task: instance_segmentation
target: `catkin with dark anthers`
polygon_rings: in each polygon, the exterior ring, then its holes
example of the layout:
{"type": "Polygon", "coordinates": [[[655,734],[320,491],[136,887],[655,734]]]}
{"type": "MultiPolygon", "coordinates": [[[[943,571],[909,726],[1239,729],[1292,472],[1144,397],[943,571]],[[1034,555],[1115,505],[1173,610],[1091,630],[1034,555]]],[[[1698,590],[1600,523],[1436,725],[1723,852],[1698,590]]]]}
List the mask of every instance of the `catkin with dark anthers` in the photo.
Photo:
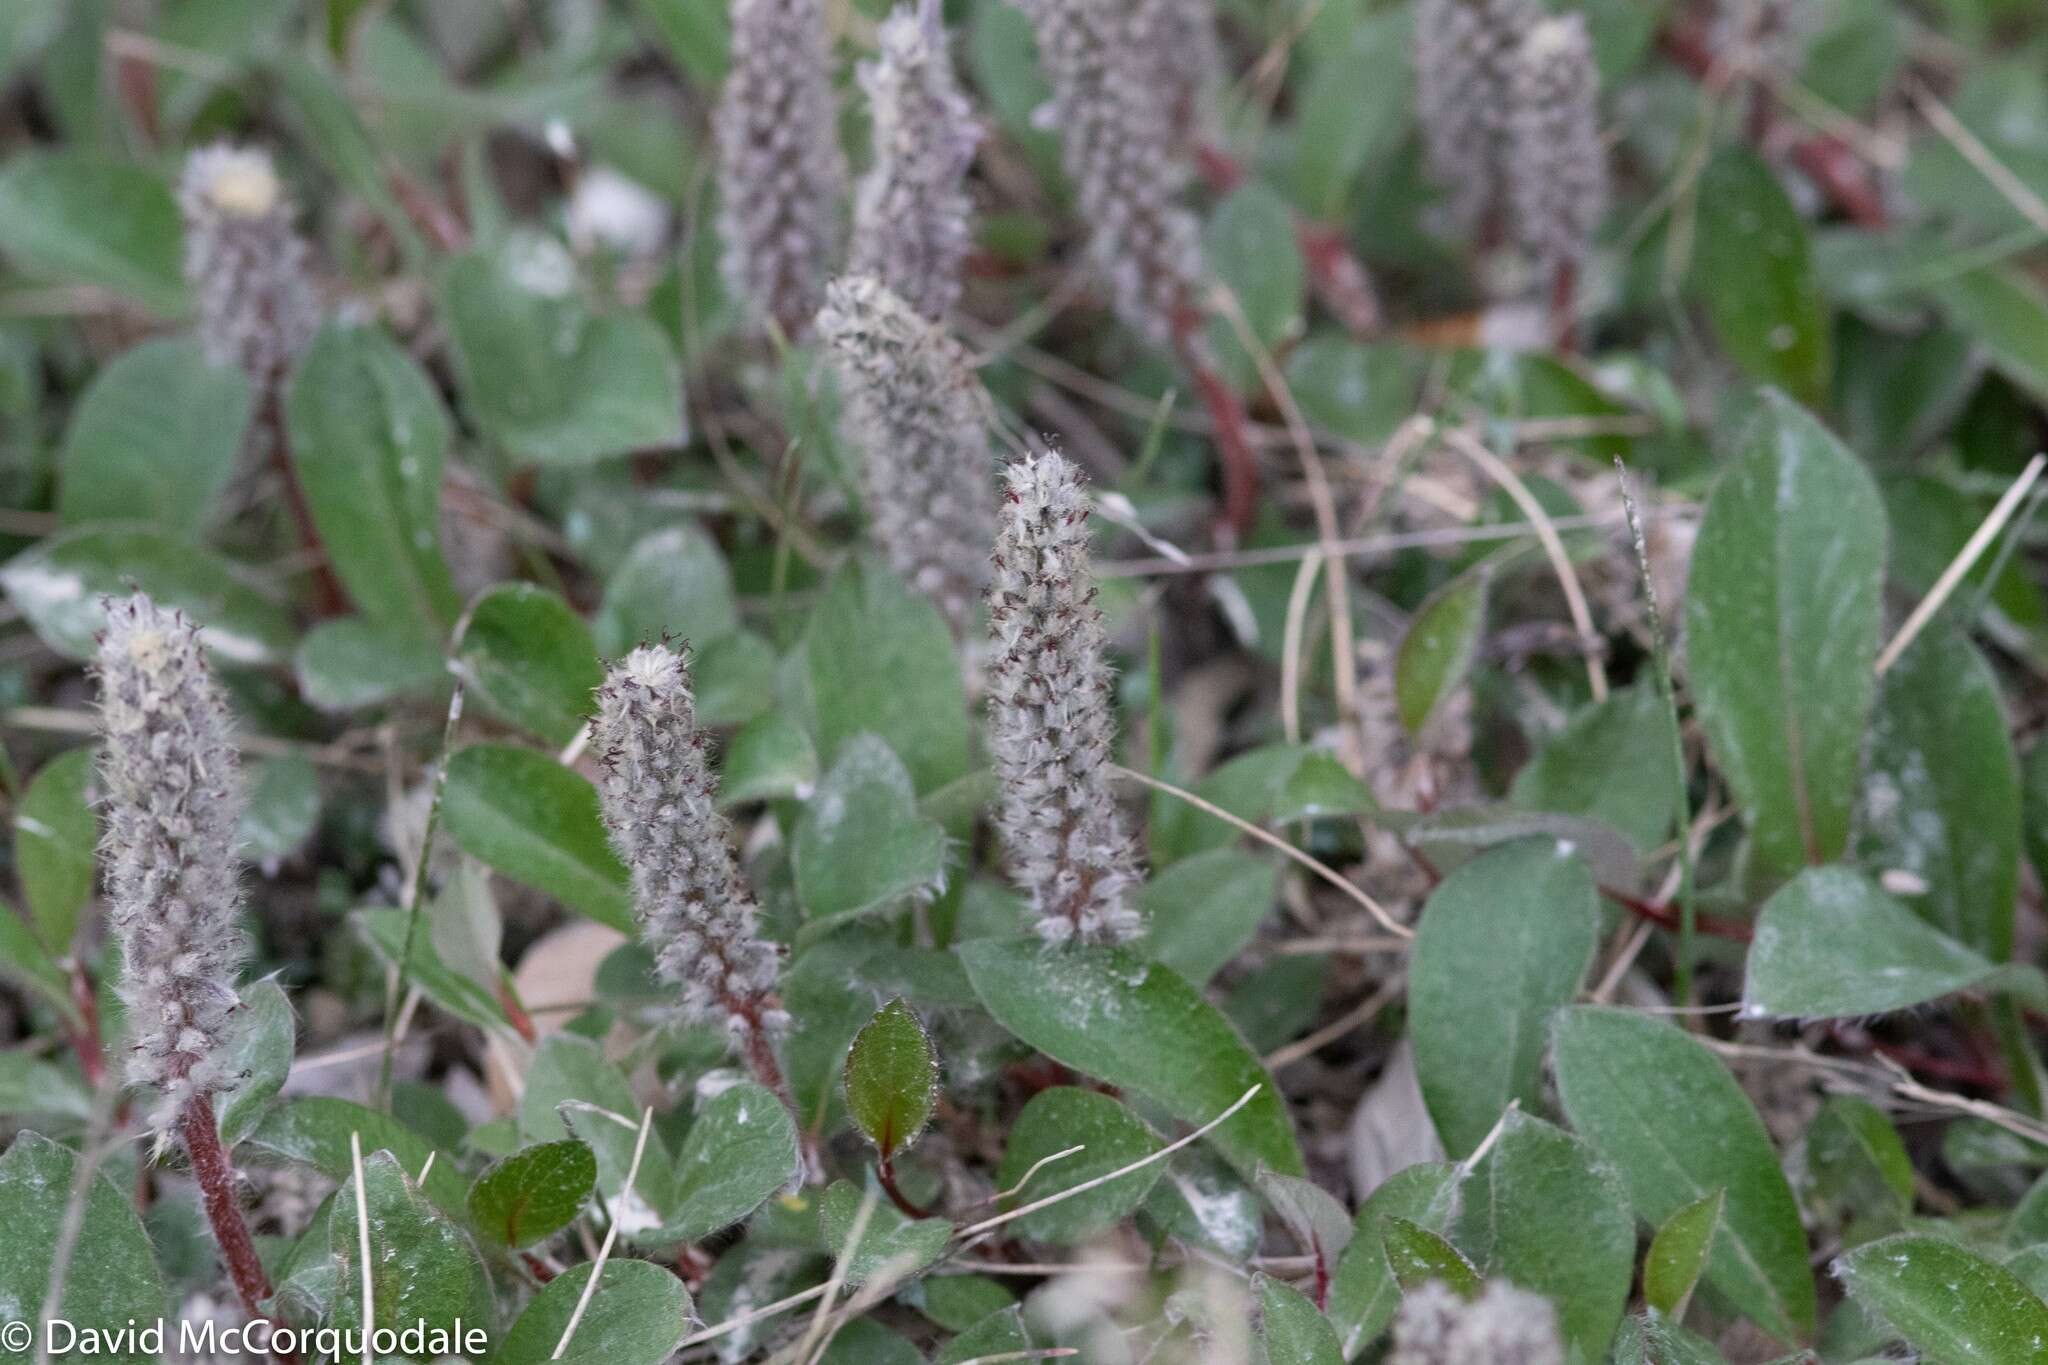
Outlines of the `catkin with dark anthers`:
{"type": "Polygon", "coordinates": [[[896,573],[935,601],[958,637],[970,631],[987,576],[988,550],[995,526],[995,462],[988,439],[993,410],[962,346],[874,278],[854,276],[832,282],[817,324],[840,384],[849,436],[862,452],[861,480],[870,534],[896,573]]]}
{"type": "Polygon", "coordinates": [[[293,227],[293,207],[267,152],[220,143],[193,151],[187,159],[177,192],[185,228],[184,270],[197,304],[197,333],[208,356],[217,363],[238,366],[261,384],[274,386],[313,337],[321,322],[321,304],[307,266],[307,248],[293,227]]]}
{"type": "Polygon", "coordinates": [[[1061,138],[1063,163],[1072,181],[1092,267],[1110,291],[1112,308],[1123,323],[1152,344],[1166,347],[1198,307],[1202,267],[1195,219],[1178,200],[1188,175],[1185,161],[1176,154],[1172,112],[1156,69],[1155,6],[1124,0],[1018,0],[1035,25],[1041,64],[1053,90],[1048,112],[1061,138]]]}
{"type": "Polygon", "coordinates": [[[959,299],[962,264],[971,242],[972,201],[963,183],[982,131],[955,79],[936,0],[921,0],[917,8],[900,7],[878,26],[878,56],[860,67],[859,79],[869,98],[873,124],[874,164],[857,187],[850,273],[873,276],[930,321],[943,321],[959,299]]]}
{"type": "Polygon", "coordinates": [[[1007,847],[1013,879],[1028,896],[1039,934],[1050,942],[1118,943],[1137,935],[1142,919],[1129,902],[1139,883],[1137,851],[1118,810],[1111,784],[1115,730],[1111,673],[1088,553],[1088,501],[1075,468],[1055,452],[1040,451],[1013,462],[1008,469],[989,589],[988,747],[1002,787],[996,824],[1007,847]]]}
{"type": "Polygon", "coordinates": [[[1387,1365],[1564,1365],[1555,1310],[1548,1300],[1498,1280],[1488,1283],[1478,1298],[1469,1302],[1439,1281],[1431,1281],[1405,1296],[1393,1324],[1392,1347],[1386,1359],[1387,1365]]]}
{"type": "Polygon", "coordinates": [[[1419,0],[1415,37],[1418,119],[1430,176],[1447,191],[1446,212],[1454,228],[1468,234],[1479,231],[1506,209],[1508,113],[1515,60],[1528,30],[1543,17],[1541,0],[1419,0]]]}
{"type": "Polygon", "coordinates": [[[230,1080],[222,1063],[232,1015],[240,1006],[235,983],[248,951],[240,920],[238,829],[244,803],[226,703],[209,673],[197,627],[143,595],[107,600],[95,671],[98,689],[105,830],[103,845],[111,927],[122,948],[120,995],[125,1003],[131,1042],[130,1079],[162,1097],[153,1121],[167,1125],[190,1098],[209,1094],[230,1080]]]}
{"type": "Polygon", "coordinates": [[[832,85],[830,36],[822,0],[737,0],[732,9],[731,63],[715,117],[720,199],[718,218],[726,286],[759,325],[771,320],[792,338],[802,334],[814,315],[840,239],[840,202],[846,178],[832,85]]]}
{"type": "Polygon", "coordinates": [[[756,903],[737,861],[728,822],[716,807],[717,782],[706,759],[686,658],[665,645],[642,645],[611,669],[599,689],[592,738],[603,765],[598,786],[611,843],[631,875],[642,939],[654,955],[659,975],[679,989],[684,1018],[723,1028],[738,1046],[752,1048],[780,1036],[789,1022],[777,999],[780,949],[759,935],[756,903]]]}
{"type": "Polygon", "coordinates": [[[1525,37],[1515,63],[1509,126],[1509,184],[1515,240],[1532,262],[1545,272],[1582,264],[1592,249],[1593,235],[1606,213],[1608,198],[1606,152],[1599,135],[1597,107],[1598,74],[1583,18],[1575,14],[1542,20],[1525,37]]]}

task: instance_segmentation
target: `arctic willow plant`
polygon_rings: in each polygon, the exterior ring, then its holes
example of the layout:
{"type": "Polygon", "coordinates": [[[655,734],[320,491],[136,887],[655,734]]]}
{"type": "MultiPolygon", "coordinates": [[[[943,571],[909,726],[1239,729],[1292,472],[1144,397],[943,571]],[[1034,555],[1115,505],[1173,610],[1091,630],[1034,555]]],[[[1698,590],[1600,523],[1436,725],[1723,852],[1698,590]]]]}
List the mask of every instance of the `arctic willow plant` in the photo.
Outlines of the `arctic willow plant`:
{"type": "Polygon", "coordinates": [[[729,824],[716,808],[717,782],[707,762],[686,659],[665,645],[642,645],[609,671],[599,692],[592,739],[602,761],[600,788],[603,812],[613,846],[631,873],[637,918],[660,975],[680,990],[685,1018],[723,1028],[767,1087],[786,1097],[773,1045],[790,1023],[778,1000],[779,949],[758,934],[756,904],[735,856],[729,824]]]}
{"type": "Polygon", "coordinates": [[[1415,39],[1418,115],[1430,175],[1449,195],[1445,209],[1454,227],[1468,234],[1496,229],[1506,205],[1509,113],[1516,59],[1528,31],[1543,15],[1539,0],[1419,0],[1415,39]]]}
{"type": "Polygon", "coordinates": [[[857,190],[850,266],[854,273],[873,276],[926,318],[941,322],[959,299],[961,263],[969,246],[972,203],[963,183],[981,133],[952,70],[936,0],[921,0],[916,10],[901,6],[878,26],[878,56],[860,67],[860,82],[869,96],[873,125],[874,163],[857,190]]]}
{"type": "Polygon", "coordinates": [[[852,276],[832,282],[818,320],[819,335],[828,346],[846,405],[849,434],[862,450],[862,483],[870,533],[896,573],[935,600],[958,636],[969,631],[987,574],[988,548],[995,524],[994,464],[989,445],[990,403],[962,348],[952,337],[875,278],[852,276]]]}
{"type": "Polygon", "coordinates": [[[1060,135],[1064,165],[1073,181],[1092,266],[1109,287],[1115,313],[1126,326],[1156,345],[1166,346],[1194,314],[1202,266],[1195,220],[1178,199],[1186,180],[1186,163],[1177,155],[1173,115],[1158,73],[1159,7],[1122,0],[1019,0],[1035,27],[1041,61],[1053,90],[1049,113],[1060,135]]]}
{"type": "Polygon", "coordinates": [[[1597,124],[1597,71],[1583,18],[1574,14],[1545,19],[1530,29],[1515,58],[1510,121],[1509,187],[1517,242],[1547,278],[1562,269],[1576,269],[1591,251],[1593,233],[1605,215],[1608,193],[1606,162],[1597,124]]]}
{"type": "Polygon", "coordinates": [[[1129,901],[1139,882],[1137,853],[1116,804],[1110,778],[1115,734],[1109,662],[1088,554],[1088,501],[1075,468],[1059,454],[1041,450],[1009,465],[990,584],[989,749],[1002,786],[997,825],[1008,849],[1014,878],[1029,897],[1038,932],[1050,942],[1117,943],[1137,935],[1142,921],[1129,901]]]}
{"type": "Polygon", "coordinates": [[[233,1177],[214,1117],[213,1095],[234,1080],[225,1063],[233,1015],[241,1006],[235,983],[248,951],[240,920],[238,829],[245,802],[225,703],[210,675],[196,626],[139,593],[123,601],[107,600],[97,662],[109,920],[122,952],[119,992],[127,1010],[131,1080],[160,1097],[152,1122],[179,1130],[203,1193],[207,1214],[248,1313],[256,1315],[270,1288],[237,1204],[233,1177]]]}
{"type": "Polygon", "coordinates": [[[733,5],[731,62],[716,117],[723,269],[727,286],[759,322],[771,320],[791,337],[799,336],[814,315],[839,239],[840,200],[845,180],[831,76],[829,29],[821,0],[739,0],[733,5]]]}
{"type": "Polygon", "coordinates": [[[185,226],[184,270],[197,302],[199,339],[215,363],[239,366],[261,385],[274,387],[319,327],[321,305],[307,269],[305,244],[294,231],[292,206],[267,152],[221,143],[191,152],[179,183],[178,199],[185,226]]]}

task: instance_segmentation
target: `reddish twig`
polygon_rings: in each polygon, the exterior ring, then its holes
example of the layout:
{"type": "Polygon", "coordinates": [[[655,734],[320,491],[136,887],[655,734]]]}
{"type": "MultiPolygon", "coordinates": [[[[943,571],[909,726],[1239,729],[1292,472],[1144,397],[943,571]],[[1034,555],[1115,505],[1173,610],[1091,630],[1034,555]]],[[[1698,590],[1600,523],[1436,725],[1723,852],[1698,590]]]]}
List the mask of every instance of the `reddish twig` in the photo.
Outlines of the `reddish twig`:
{"type": "Polygon", "coordinates": [[[82,963],[73,965],[70,981],[71,1002],[78,1016],[78,1024],[69,1030],[71,1043],[79,1059],[82,1071],[88,1084],[95,1089],[105,1080],[106,1069],[96,993],[91,977],[82,963]]]}
{"type": "MultiPolygon", "coordinates": [[[[273,1292],[237,1200],[232,1169],[218,1132],[211,1096],[203,1093],[186,1100],[178,1119],[194,1176],[201,1189],[205,1210],[216,1240],[244,1308],[252,1320],[267,1318],[262,1306],[273,1292]]],[[[280,1360],[292,1359],[289,1355],[278,1354],[280,1360]]]]}
{"type": "Polygon", "coordinates": [[[886,1153],[878,1156],[876,1169],[878,1181],[882,1189],[899,1211],[914,1220],[922,1220],[932,1216],[932,1211],[911,1200],[900,1188],[897,1182],[891,1158],[886,1153]]]}
{"type": "MultiPolygon", "coordinates": [[[[1854,152],[1840,138],[1813,132],[1792,143],[1787,155],[1802,172],[1811,178],[1850,220],[1865,228],[1886,227],[1889,216],[1880,195],[1865,174],[1854,152]]],[[[1661,44],[1671,59],[1695,77],[1703,79],[1714,69],[1717,56],[1702,31],[1694,25],[1678,25],[1665,31],[1661,44]]],[[[1751,139],[1762,145],[1775,126],[1775,97],[1766,89],[1758,89],[1748,122],[1751,139]]]]}
{"type": "Polygon", "coordinates": [[[347,597],[327,555],[308,500],[291,459],[287,425],[283,410],[282,392],[284,376],[277,373],[263,382],[258,420],[273,463],[284,488],[287,506],[304,549],[312,556],[317,613],[323,617],[335,617],[348,612],[347,597]]]}
{"type": "Polygon", "coordinates": [[[1215,429],[1215,437],[1222,459],[1224,519],[1240,541],[1250,531],[1256,512],[1258,481],[1256,461],[1247,431],[1248,416],[1241,397],[1208,364],[1196,343],[1200,324],[1191,313],[1176,324],[1175,349],[1195,385],[1215,429]]]}
{"type": "MultiPolygon", "coordinates": [[[[1679,913],[1669,905],[1655,903],[1604,885],[1598,888],[1601,894],[1639,917],[1676,932],[1682,927],[1679,913]]],[[[1695,929],[1699,932],[1739,942],[1749,942],[1753,936],[1753,927],[1745,922],[1700,914],[1695,921],[1695,929]]]]}
{"type": "MultiPolygon", "coordinates": [[[[1325,308],[1358,340],[1368,340],[1380,333],[1384,316],[1368,270],[1351,250],[1340,227],[1305,217],[1296,217],[1296,235],[1312,289],[1325,308]]],[[[1205,141],[1194,148],[1193,159],[1202,181],[1217,193],[1227,193],[1245,182],[1243,166],[1227,150],[1205,141]]]]}

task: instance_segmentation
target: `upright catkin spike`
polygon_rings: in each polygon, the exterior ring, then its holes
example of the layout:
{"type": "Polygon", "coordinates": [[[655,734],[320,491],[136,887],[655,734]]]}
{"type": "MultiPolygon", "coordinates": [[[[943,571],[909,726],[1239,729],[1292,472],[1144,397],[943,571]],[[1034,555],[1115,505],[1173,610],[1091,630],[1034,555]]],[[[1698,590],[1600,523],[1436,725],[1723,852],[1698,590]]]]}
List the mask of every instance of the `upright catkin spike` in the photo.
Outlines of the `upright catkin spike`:
{"type": "Polygon", "coordinates": [[[705,737],[698,728],[687,659],[665,645],[642,645],[609,671],[598,691],[592,745],[603,758],[599,789],[612,845],[630,871],[642,939],[654,954],[659,975],[680,989],[685,1019],[722,1027],[770,1089],[783,1090],[772,1046],[790,1022],[778,1000],[779,948],[759,935],[756,903],[735,856],[729,824],[716,807],[717,782],[705,757],[705,737]]]}
{"type": "Polygon", "coordinates": [[[1055,452],[1039,451],[1013,462],[1008,468],[989,591],[991,650],[988,681],[989,749],[1002,786],[997,825],[1010,854],[1014,879],[1029,897],[1038,932],[1050,942],[1118,943],[1136,936],[1142,920],[1129,901],[1139,882],[1137,853],[1116,805],[1110,781],[1115,737],[1111,672],[1088,554],[1088,501],[1075,468],[1055,452]]]}
{"type": "Polygon", "coordinates": [[[95,672],[98,686],[106,826],[104,842],[111,926],[123,950],[119,990],[127,1008],[131,1041],[130,1078],[162,1099],[155,1120],[168,1125],[189,1099],[206,1096],[227,1082],[221,1054],[239,998],[235,984],[248,949],[240,924],[238,827],[244,802],[226,705],[208,670],[196,626],[138,593],[124,600],[108,599],[95,672]]]}
{"type": "Polygon", "coordinates": [[[1405,1296],[1393,1323],[1392,1346],[1385,1365],[1564,1365],[1555,1310],[1548,1300],[1501,1281],[1490,1282],[1476,1300],[1467,1302],[1440,1281],[1431,1281],[1405,1296]]]}
{"type": "Polygon", "coordinates": [[[969,247],[972,203],[963,183],[982,132],[954,76],[936,0],[920,0],[916,10],[901,5],[878,27],[878,57],[859,68],[859,79],[870,100],[873,124],[874,164],[857,187],[850,273],[873,276],[926,318],[942,322],[959,299],[962,263],[969,247]]]}
{"type": "Polygon", "coordinates": [[[1467,234],[1486,232],[1506,209],[1508,113],[1515,60],[1527,32],[1543,15],[1541,0],[1420,0],[1416,16],[1417,111],[1429,173],[1449,193],[1445,209],[1453,227],[1467,234]]]}
{"type": "Polygon", "coordinates": [[[830,35],[822,0],[734,0],[731,61],[715,120],[720,196],[719,218],[726,285],[759,324],[773,320],[790,338],[798,337],[814,316],[839,240],[839,215],[845,177],[832,84],[830,35]]]}
{"type": "Polygon", "coordinates": [[[1582,265],[1591,250],[1593,235],[1606,213],[1608,190],[1606,153],[1600,139],[1597,110],[1598,74],[1582,15],[1572,14],[1543,20],[1530,30],[1516,57],[1510,125],[1509,182],[1516,242],[1545,274],[1582,265]]]}
{"type": "Polygon", "coordinates": [[[862,451],[862,485],[871,536],[896,572],[935,601],[959,637],[970,630],[987,575],[988,548],[995,526],[995,462],[988,439],[993,409],[962,348],[942,327],[928,320],[875,278],[854,276],[833,281],[817,321],[846,404],[848,434],[862,451]]]}
{"type": "Polygon", "coordinates": [[[274,386],[318,330],[322,309],[307,267],[307,248],[293,227],[293,208],[267,152],[219,143],[193,151],[187,158],[177,193],[185,228],[184,270],[198,304],[198,338],[215,363],[239,366],[261,385],[274,386]]]}
{"type": "Polygon", "coordinates": [[[1179,201],[1188,170],[1177,154],[1173,115],[1156,67],[1156,7],[1127,0],[1018,0],[1035,27],[1041,64],[1053,90],[1048,112],[1061,137],[1063,163],[1073,183],[1091,265],[1110,290],[1112,307],[1123,324],[1156,346],[1168,346],[1197,312],[1202,267],[1195,220],[1179,201]]]}

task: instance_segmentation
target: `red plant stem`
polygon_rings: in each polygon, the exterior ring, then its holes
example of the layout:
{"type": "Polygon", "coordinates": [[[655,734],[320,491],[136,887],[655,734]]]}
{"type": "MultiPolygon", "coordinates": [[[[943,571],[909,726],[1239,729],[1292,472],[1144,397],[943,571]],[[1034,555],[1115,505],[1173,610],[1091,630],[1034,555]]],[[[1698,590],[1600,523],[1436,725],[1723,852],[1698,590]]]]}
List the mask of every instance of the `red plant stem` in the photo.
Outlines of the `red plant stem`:
{"type": "Polygon", "coordinates": [[[347,598],[329,560],[291,457],[282,397],[284,377],[280,372],[263,380],[259,420],[263,428],[271,459],[284,488],[287,505],[303,547],[315,558],[314,579],[318,615],[330,618],[347,613],[347,598]]]}
{"type": "Polygon", "coordinates": [[[79,1018],[79,1025],[69,1031],[73,1048],[78,1056],[83,1074],[91,1087],[97,1089],[106,1077],[104,1049],[100,1028],[96,993],[91,978],[83,964],[74,964],[70,981],[71,1000],[79,1018]]]}
{"type": "MultiPolygon", "coordinates": [[[[1668,929],[1677,930],[1681,928],[1680,914],[1669,905],[1654,903],[1604,885],[1599,887],[1599,893],[1638,916],[1668,929]]],[[[1695,928],[1698,932],[1735,941],[1748,942],[1753,936],[1752,926],[1745,922],[1704,915],[1696,917],[1695,928]]]]}
{"type": "Polygon", "coordinates": [[[887,1155],[879,1155],[876,1169],[879,1184],[898,1210],[914,1220],[926,1219],[932,1215],[932,1211],[909,1199],[901,1190],[897,1183],[891,1158],[887,1155]]]}
{"type": "MultiPolygon", "coordinates": [[[[1792,144],[1788,154],[1793,163],[1812,179],[1851,221],[1867,229],[1887,226],[1889,213],[1852,150],[1838,138],[1818,133],[1805,136],[1792,144]]],[[[1716,54],[1698,27],[1686,24],[1666,30],[1661,44],[1671,59],[1697,78],[1705,78],[1716,64],[1716,54]]],[[[1748,121],[1750,137],[1760,144],[1775,125],[1774,97],[1767,90],[1759,89],[1748,121]]]]}
{"type": "Polygon", "coordinates": [[[1554,350],[1569,356],[1577,350],[1577,322],[1575,313],[1578,277],[1577,263],[1566,259],[1558,263],[1552,280],[1551,303],[1551,337],[1554,350]]]}
{"type": "MultiPolygon", "coordinates": [[[[252,1320],[268,1318],[261,1305],[273,1292],[236,1198],[232,1168],[217,1129],[210,1095],[198,1094],[186,1101],[178,1119],[195,1178],[201,1189],[208,1220],[245,1310],[252,1320]]],[[[293,1358],[279,1353],[280,1361],[293,1358]]]]}
{"type": "Polygon", "coordinates": [[[1312,1244],[1314,1263],[1313,1300],[1319,1311],[1327,1311],[1331,1279],[1328,1258],[1318,1238],[1312,1244]]]}
{"type": "Polygon", "coordinates": [[[522,1262],[530,1274],[540,1283],[545,1284],[556,1278],[555,1272],[536,1256],[529,1252],[521,1252],[522,1262]]]}
{"type": "Polygon", "coordinates": [[[533,1021],[509,983],[501,981],[497,994],[497,999],[508,1020],[523,1041],[529,1044],[537,1043],[537,1032],[533,1021]]]}
{"type": "Polygon", "coordinates": [[[1195,385],[1215,429],[1215,437],[1222,460],[1224,520],[1240,541],[1250,531],[1256,512],[1258,493],[1257,465],[1247,431],[1248,418],[1242,399],[1206,362],[1195,343],[1198,328],[1191,313],[1176,323],[1175,349],[1195,385]]]}

